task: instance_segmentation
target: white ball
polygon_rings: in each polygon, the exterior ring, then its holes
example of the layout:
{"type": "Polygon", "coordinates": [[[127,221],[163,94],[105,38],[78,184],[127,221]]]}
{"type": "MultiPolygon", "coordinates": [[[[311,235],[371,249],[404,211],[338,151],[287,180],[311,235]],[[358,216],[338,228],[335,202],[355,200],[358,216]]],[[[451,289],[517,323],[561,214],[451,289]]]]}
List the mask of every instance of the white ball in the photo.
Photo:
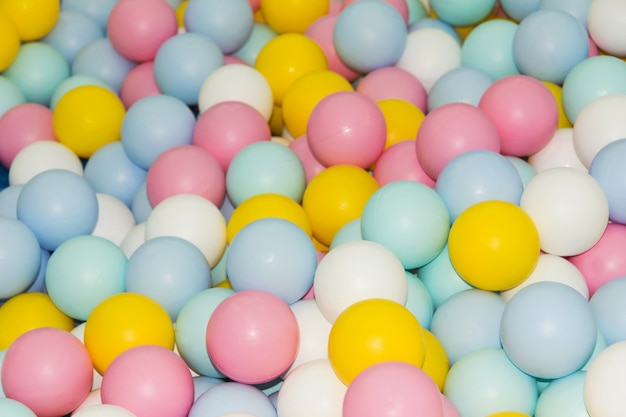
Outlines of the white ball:
{"type": "Polygon", "coordinates": [[[382,245],[371,241],[360,240],[346,242],[335,247],[326,254],[319,263],[314,278],[314,289],[315,299],[322,314],[331,324],[348,307],[355,303],[366,299],[377,298],[392,300],[404,305],[406,301],[408,290],[408,283],[404,267],[395,254],[382,245]]]}
{"type": "Polygon", "coordinates": [[[316,301],[311,299],[300,300],[290,306],[299,326],[300,342],[296,358],[292,365],[286,373],[288,375],[299,366],[314,360],[328,358],[328,341],[331,329],[331,325],[322,314],[317,305],[316,301]]]}
{"type": "Polygon", "coordinates": [[[92,235],[101,237],[109,240],[119,246],[120,246],[129,232],[135,225],[135,220],[132,211],[122,201],[115,197],[107,194],[100,193],[96,193],[96,197],[98,202],[98,217],[96,225],[92,235]]]}
{"type": "Polygon", "coordinates": [[[205,80],[200,88],[198,100],[198,106],[201,113],[210,107],[221,102],[228,101],[236,101],[243,102],[253,107],[269,121],[273,110],[273,95],[269,84],[263,75],[254,68],[248,65],[240,64],[229,64],[221,67],[212,72],[205,80]]]}
{"type": "Polygon", "coordinates": [[[575,168],[561,167],[550,169],[542,172],[533,177],[523,192],[520,201],[520,206],[532,219],[537,227],[540,239],[540,247],[544,252],[560,256],[571,256],[579,254],[589,249],[598,242],[608,224],[608,202],[603,190],[596,180],[587,173],[575,168]]]}
{"type": "Polygon", "coordinates": [[[120,247],[128,259],[134,253],[136,249],[140,247],[145,241],[145,231],[146,223],[142,222],[132,227],[128,232],[120,245],[120,247]]]}
{"type": "Polygon", "coordinates": [[[285,378],[277,397],[277,412],[280,417],[341,417],[343,401],[347,388],[338,378],[332,368],[328,359],[319,359],[301,365],[285,378]]]}
{"type": "Polygon", "coordinates": [[[130,411],[120,406],[115,405],[111,404],[100,404],[98,405],[94,405],[80,409],[73,413],[71,417],[136,417],[136,415],[130,411]]]}
{"type": "Polygon", "coordinates": [[[225,250],[226,244],[226,222],[218,207],[207,199],[197,195],[189,194],[180,194],[166,198],[154,207],[146,220],[145,239],[147,241],[153,238],[163,236],[175,236],[186,240],[194,244],[203,253],[211,268],[217,264],[225,250]]]}
{"type": "Polygon", "coordinates": [[[608,54],[620,57],[626,56],[626,3],[622,0],[595,0],[590,2],[589,8],[587,14],[587,28],[591,38],[597,46],[608,54]]]}
{"type": "Polygon", "coordinates": [[[626,410],[624,400],[624,388],[626,385],[626,341],[622,341],[613,344],[601,351],[591,362],[584,379],[583,392],[584,402],[590,417],[622,417],[626,416],[626,410]]]}
{"type": "Polygon", "coordinates": [[[449,71],[461,66],[461,47],[457,41],[449,34],[439,29],[431,28],[424,28],[410,32],[407,36],[407,42],[404,52],[398,61],[395,66],[406,70],[414,75],[422,84],[428,93],[431,88],[440,77],[449,71]]]}
{"type": "Polygon", "coordinates": [[[583,165],[589,168],[593,159],[602,148],[613,141],[626,138],[626,99],[626,95],[622,94],[610,94],[594,99],[583,107],[579,113],[573,125],[573,142],[576,153],[583,165]]]}
{"type": "Polygon", "coordinates": [[[573,139],[573,128],[562,128],[557,130],[550,141],[538,152],[529,156],[528,163],[534,168],[536,172],[541,172],[551,168],[560,167],[570,167],[580,169],[587,173],[587,168],[580,160],[574,148],[573,139]]]}
{"type": "Polygon", "coordinates": [[[33,177],[42,172],[53,169],[62,169],[70,171],[82,176],[83,174],[83,166],[77,155],[68,147],[58,142],[57,141],[38,141],[30,144],[21,149],[15,157],[9,169],[9,174],[8,179],[10,185],[26,184],[33,177]]]}
{"type": "Polygon", "coordinates": [[[577,267],[565,258],[559,256],[548,254],[541,254],[535,268],[529,277],[519,285],[513,288],[500,293],[501,297],[507,302],[518,292],[522,289],[532,284],[547,281],[562,283],[573,288],[583,296],[587,301],[589,298],[589,290],[583,275],[577,267]]]}

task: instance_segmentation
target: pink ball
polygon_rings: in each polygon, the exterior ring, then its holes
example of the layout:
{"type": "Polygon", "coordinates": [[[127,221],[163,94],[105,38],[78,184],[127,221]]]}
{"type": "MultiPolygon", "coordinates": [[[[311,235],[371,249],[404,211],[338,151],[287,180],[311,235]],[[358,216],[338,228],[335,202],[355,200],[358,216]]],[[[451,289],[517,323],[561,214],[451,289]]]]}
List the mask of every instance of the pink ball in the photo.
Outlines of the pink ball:
{"type": "Polygon", "coordinates": [[[273,381],[288,369],[296,358],[299,342],[299,329],[295,315],[284,301],[271,293],[257,290],[243,290],[232,295],[219,304],[209,319],[206,335],[208,353],[216,367],[229,378],[237,382],[248,384],[260,384],[273,381]]]}
{"type": "Polygon", "coordinates": [[[411,417],[415,416],[426,417],[441,417],[443,413],[441,394],[437,386],[429,376],[421,369],[408,363],[393,361],[387,361],[370,366],[357,375],[347,388],[343,404],[343,417],[411,417]]]}
{"type": "Polygon", "coordinates": [[[461,417],[460,413],[456,407],[449,398],[442,394],[441,399],[442,399],[443,411],[442,417],[461,417]]]}
{"type": "Polygon", "coordinates": [[[6,351],[2,366],[2,385],[6,397],[16,400],[27,406],[39,417],[56,417],[66,415],[80,406],[91,390],[93,374],[92,362],[88,352],[80,340],[70,333],[56,328],[44,327],[27,332],[14,341],[6,351]]]}
{"type": "Polygon", "coordinates": [[[499,134],[495,124],[485,112],[479,108],[467,103],[450,103],[439,107],[428,113],[420,126],[415,144],[415,148],[419,162],[426,173],[432,178],[436,180],[444,167],[453,158],[465,152],[472,150],[488,150],[500,153],[501,145],[499,134]]]}
{"type": "Polygon", "coordinates": [[[327,59],[329,69],[341,75],[349,81],[354,81],[359,77],[360,73],[347,66],[339,57],[336,51],[333,38],[333,31],[339,14],[327,14],[314,21],[305,31],[305,35],[314,40],[320,47],[323,51],[327,59]]]}
{"type": "Polygon", "coordinates": [[[385,67],[373,71],[364,76],[357,86],[356,91],[366,95],[376,101],[393,98],[406,100],[417,106],[421,110],[425,113],[427,112],[427,93],[424,87],[417,77],[406,70],[398,67],[385,67]]]}
{"type": "Polygon", "coordinates": [[[307,126],[307,136],[310,149],[315,158],[326,167],[330,166],[346,164],[364,168],[368,167],[378,159],[384,149],[387,133],[385,118],[381,110],[371,98],[361,93],[350,91],[343,91],[329,94],[317,104],[311,113],[307,126]]]}
{"type": "Polygon", "coordinates": [[[162,94],[156,82],[156,79],[154,73],[154,65],[153,61],[147,61],[136,66],[128,72],[123,81],[120,90],[120,97],[126,109],[130,108],[135,102],[145,97],[149,96],[162,94]]]}
{"type": "Polygon", "coordinates": [[[399,180],[407,180],[419,182],[431,187],[435,187],[435,182],[423,169],[415,153],[415,141],[408,140],[399,142],[386,149],[378,159],[374,168],[373,175],[380,186],[399,180]]]}
{"type": "Polygon", "coordinates": [[[176,353],[163,347],[155,345],[141,345],[124,351],[112,361],[103,377],[101,389],[102,403],[120,406],[132,412],[138,417],[186,417],[193,403],[194,397],[194,386],[192,376],[186,364],[176,353]]]}
{"type": "Polygon", "coordinates": [[[246,146],[256,142],[271,140],[271,131],[267,122],[261,113],[250,105],[239,101],[225,101],[213,105],[199,115],[194,129],[192,143],[211,153],[218,161],[222,167],[226,171],[235,155],[246,146]]]}
{"type": "Polygon", "coordinates": [[[535,153],[542,149],[552,138],[558,126],[558,107],[554,97],[546,85],[534,78],[524,75],[510,75],[502,78],[491,84],[483,94],[478,106],[493,120],[499,132],[501,143],[501,152],[505,155],[524,157],[535,153]]]}
{"type": "Polygon", "coordinates": [[[215,157],[201,147],[192,145],[182,145],[169,149],[158,156],[149,168],[146,179],[146,190],[149,202],[154,207],[168,197],[179,194],[193,194],[201,196],[212,202],[215,206],[220,207],[224,201],[226,185],[224,171],[215,157]]]}
{"type": "Polygon", "coordinates": [[[0,162],[7,168],[9,168],[14,158],[24,147],[38,141],[47,140],[57,140],[53,127],[53,112],[48,107],[35,103],[23,103],[13,107],[4,113],[0,119],[0,162]]]}
{"type": "Polygon", "coordinates": [[[588,285],[590,297],[605,283],[622,276],[626,276],[626,258],[624,255],[626,252],[626,225],[614,223],[609,223],[602,236],[598,242],[591,248],[583,253],[568,258],[580,271],[583,275],[588,285]]]}
{"type": "MultiPolygon", "coordinates": [[[[382,0],[395,8],[401,16],[406,24],[408,24],[409,16],[409,11],[408,7],[407,0],[382,0]]],[[[342,9],[344,9],[349,5],[355,2],[361,0],[344,0],[343,2],[342,9]]]]}
{"type": "Polygon", "coordinates": [[[300,159],[305,170],[306,179],[307,183],[311,181],[311,179],[326,168],[319,162],[312,153],[308,143],[307,135],[302,135],[291,142],[289,146],[292,150],[300,159]]]}
{"type": "Polygon", "coordinates": [[[124,0],[116,3],[111,10],[107,22],[107,34],[114,49],[122,56],[132,61],[143,62],[153,60],[160,46],[168,39],[178,33],[178,24],[175,10],[164,0],[124,0]]]}

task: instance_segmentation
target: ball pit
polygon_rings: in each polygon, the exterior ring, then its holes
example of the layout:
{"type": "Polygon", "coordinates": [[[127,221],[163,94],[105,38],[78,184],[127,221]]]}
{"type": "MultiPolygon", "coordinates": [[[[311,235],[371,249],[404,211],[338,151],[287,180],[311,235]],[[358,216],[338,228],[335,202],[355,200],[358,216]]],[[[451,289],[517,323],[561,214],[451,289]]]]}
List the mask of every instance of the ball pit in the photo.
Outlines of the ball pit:
{"type": "Polygon", "coordinates": [[[626,70],[622,4],[616,0],[151,0],[0,0],[0,415],[59,417],[353,417],[384,416],[481,417],[623,417],[624,304],[626,208],[621,200],[626,70]]]}

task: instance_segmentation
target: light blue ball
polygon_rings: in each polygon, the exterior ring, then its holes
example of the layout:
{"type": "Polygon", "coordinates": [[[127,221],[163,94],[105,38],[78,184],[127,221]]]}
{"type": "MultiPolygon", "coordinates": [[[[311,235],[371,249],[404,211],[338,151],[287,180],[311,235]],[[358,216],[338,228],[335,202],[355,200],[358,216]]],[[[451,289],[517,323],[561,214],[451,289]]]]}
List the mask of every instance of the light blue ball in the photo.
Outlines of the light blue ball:
{"type": "Polygon", "coordinates": [[[198,399],[198,397],[208,390],[226,381],[221,379],[204,376],[196,376],[193,378],[194,388],[194,401],[198,399]]]}
{"type": "Polygon", "coordinates": [[[506,159],[509,160],[516,169],[522,181],[523,186],[524,190],[528,184],[537,173],[537,171],[525,160],[519,157],[510,156],[506,156],[506,159]]]}
{"type": "Polygon", "coordinates": [[[504,12],[512,19],[519,22],[524,18],[530,14],[538,9],[542,0],[500,0],[500,5],[504,12]]]}
{"type": "Polygon", "coordinates": [[[103,30],[106,30],[107,23],[110,12],[118,1],[119,0],[63,0],[61,3],[61,10],[66,11],[74,11],[79,12],[95,20],[103,30]]]}
{"type": "Polygon", "coordinates": [[[277,417],[277,413],[270,399],[260,390],[253,386],[235,382],[225,382],[214,387],[208,390],[197,399],[192,406],[187,417],[218,417],[224,414],[237,412],[242,413],[248,413],[258,417],[277,417]]]}
{"type": "Polygon", "coordinates": [[[53,29],[41,40],[57,49],[66,60],[69,66],[71,65],[76,55],[82,47],[95,40],[103,38],[105,34],[103,28],[93,19],[86,15],[76,11],[66,10],[62,10],[53,29]]]}
{"type": "Polygon", "coordinates": [[[45,283],[48,294],[56,306],[67,315],[79,321],[85,321],[97,305],[107,298],[125,291],[124,277],[127,259],[122,250],[116,245],[107,239],[90,235],[85,235],[69,239],[60,245],[51,255],[47,265],[45,283]]]}
{"type": "Polygon", "coordinates": [[[211,287],[211,270],[203,254],[195,245],[184,239],[172,236],[163,236],[148,240],[138,247],[128,260],[125,273],[125,283],[127,291],[146,295],[159,303],[168,313],[171,319],[175,321],[180,311],[189,300],[195,295],[211,287]]]}
{"type": "Polygon", "coordinates": [[[69,171],[58,169],[53,169],[38,174],[25,184],[18,198],[17,209],[17,217],[33,231],[42,248],[52,251],[68,239],[78,236],[91,234],[96,226],[98,218],[98,205],[96,194],[84,177],[69,171]]]}
{"type": "Polygon", "coordinates": [[[435,188],[447,206],[451,217],[453,221],[466,209],[477,203],[489,200],[499,200],[519,204],[523,188],[522,180],[514,166],[504,156],[492,151],[484,150],[473,150],[461,154],[455,157],[445,165],[438,178],[435,188]]]}
{"type": "Polygon", "coordinates": [[[595,99],[602,96],[612,94],[626,94],[626,62],[616,57],[605,55],[599,55],[584,60],[573,67],[564,80],[562,88],[562,99],[564,111],[568,119],[574,124],[577,117],[581,110],[588,104],[595,99]]]}
{"type": "Polygon", "coordinates": [[[329,247],[331,250],[336,247],[344,243],[355,240],[363,240],[361,229],[361,219],[360,217],[349,222],[342,226],[334,236],[329,247]]]}
{"type": "Polygon", "coordinates": [[[497,293],[478,289],[470,289],[453,295],[437,308],[433,316],[430,329],[444,347],[451,365],[471,352],[487,348],[500,348],[500,322],[506,303],[497,293]]]}
{"type": "Polygon", "coordinates": [[[489,16],[495,5],[496,0],[430,0],[430,6],[440,19],[449,23],[454,26],[470,26],[479,23],[489,16]]]}
{"type": "MultiPolygon", "coordinates": [[[[409,33],[419,29],[428,28],[440,29],[452,37],[461,45],[463,42],[457,30],[453,26],[448,23],[436,18],[425,17],[416,21],[410,25],[408,29],[409,33]]],[[[421,0],[417,0],[417,1],[421,3],[421,0]]]]}
{"type": "Polygon", "coordinates": [[[333,33],[333,42],[338,56],[347,66],[357,71],[365,73],[381,68],[394,65],[403,54],[407,40],[407,26],[399,12],[391,5],[382,1],[369,0],[354,2],[345,7],[339,15],[336,21],[333,33]]]}
{"type": "Polygon", "coordinates": [[[23,292],[31,286],[37,277],[40,267],[41,257],[41,253],[37,239],[31,230],[23,223],[13,218],[0,216],[0,268],[2,278],[0,281],[0,299],[6,299],[23,292]]]}
{"type": "Polygon", "coordinates": [[[177,146],[190,145],[196,120],[192,111],[184,102],[177,98],[167,95],[154,95],[140,99],[129,108],[122,123],[121,134],[121,142],[128,158],[141,169],[148,170],[156,158],[166,151],[177,146]]]}
{"type": "Polygon", "coordinates": [[[443,392],[452,402],[463,417],[483,417],[502,410],[521,412],[533,416],[538,396],[537,385],[534,378],[524,373],[509,361],[502,349],[494,348],[486,348],[469,353],[452,365],[446,379],[443,392]]]}
{"type": "Polygon", "coordinates": [[[18,105],[27,102],[24,94],[16,84],[16,83],[4,76],[0,74],[0,117],[7,111],[12,108],[18,105]]]}
{"type": "Polygon", "coordinates": [[[147,190],[145,180],[138,188],[136,192],[133,197],[130,207],[134,217],[136,224],[142,223],[146,221],[153,209],[151,205],[147,196],[147,190]]]}
{"type": "Polygon", "coordinates": [[[361,218],[361,232],[364,239],[376,242],[386,247],[394,253],[402,263],[405,269],[413,269],[418,268],[432,261],[442,250],[446,244],[450,228],[450,216],[443,200],[433,189],[421,183],[413,181],[394,181],[380,188],[369,198],[363,210],[361,218]]]}
{"type": "Polygon", "coordinates": [[[217,44],[209,37],[200,33],[182,33],[168,39],[160,47],[154,59],[154,73],[156,82],[160,90],[165,94],[175,97],[189,105],[193,105],[198,103],[199,92],[204,81],[213,71],[224,65],[224,55],[217,44]]]}
{"type": "Polygon", "coordinates": [[[584,401],[584,381],[586,372],[579,371],[572,374],[550,382],[547,387],[543,390],[538,399],[535,412],[535,417],[579,417],[588,416],[584,401]]]}
{"type": "Polygon", "coordinates": [[[618,277],[602,285],[593,295],[589,303],[593,312],[598,328],[608,345],[618,342],[626,340],[626,306],[623,299],[626,295],[626,277],[618,277]]]}
{"type": "Polygon", "coordinates": [[[243,60],[250,65],[254,66],[257,57],[260,51],[265,45],[268,42],[278,35],[277,33],[264,23],[255,22],[252,27],[251,33],[245,43],[232,54],[233,55],[243,60]]]}
{"type": "Polygon", "coordinates": [[[539,6],[539,10],[555,10],[564,11],[574,16],[585,28],[587,25],[587,15],[592,0],[541,0],[539,6]]]}
{"type": "Polygon", "coordinates": [[[24,95],[26,101],[48,106],[52,95],[58,85],[70,75],[70,67],[61,53],[56,49],[48,44],[37,41],[22,44],[14,61],[2,74],[16,85],[24,95]]]}
{"type": "Polygon", "coordinates": [[[228,279],[227,274],[226,268],[227,262],[227,256],[229,248],[229,245],[227,245],[222,256],[218,262],[211,269],[211,278],[212,286],[215,286],[224,281],[228,279]]]}
{"type": "Polygon", "coordinates": [[[117,94],[116,90],[107,83],[107,82],[100,78],[89,74],[75,74],[67,78],[58,85],[51,97],[50,104],[50,108],[54,110],[58,102],[65,93],[74,88],[87,85],[94,86],[99,86],[107,89],[112,92],[117,94]]]}
{"type": "Polygon", "coordinates": [[[36,417],[36,414],[32,410],[22,403],[16,400],[7,398],[0,398],[0,415],[6,416],[17,417],[36,417]]]}
{"type": "Polygon", "coordinates": [[[468,67],[459,67],[449,71],[440,77],[433,85],[428,95],[428,111],[431,111],[446,104],[455,103],[465,103],[477,106],[484,93],[494,81],[492,77],[484,71],[479,69],[468,67]]]}
{"type": "Polygon", "coordinates": [[[23,184],[15,184],[5,188],[0,191],[0,216],[8,217],[10,218],[17,219],[17,201],[23,187],[23,184]]]}
{"type": "Polygon", "coordinates": [[[471,31],[466,38],[461,48],[461,66],[480,70],[486,73],[495,80],[508,76],[519,74],[519,70],[515,64],[512,49],[514,38],[518,25],[512,21],[500,19],[493,19],[480,24],[471,31]]]}
{"type": "Polygon", "coordinates": [[[176,322],[176,345],[181,356],[189,368],[200,375],[215,378],[224,378],[224,376],[213,364],[207,352],[206,337],[206,331],[209,319],[219,304],[226,298],[235,293],[232,289],[214,287],[202,291],[196,294],[183,306],[178,315],[176,322]]]}
{"type": "Polygon", "coordinates": [[[248,145],[236,154],[229,166],[226,177],[226,190],[232,204],[236,207],[248,198],[261,194],[270,193],[283,195],[297,202],[301,202],[306,184],[306,178],[304,168],[300,159],[290,148],[278,143],[270,141],[262,141],[248,145]]]}
{"type": "Polygon", "coordinates": [[[434,310],[432,299],[424,283],[418,278],[416,274],[406,271],[408,286],[407,299],[404,306],[417,318],[423,329],[430,329],[434,310]]]}
{"type": "Polygon", "coordinates": [[[129,60],[118,53],[113,47],[109,39],[105,37],[90,42],[81,48],[75,56],[71,68],[71,73],[75,75],[80,74],[90,75],[101,79],[113,88],[116,93],[119,93],[122,83],[127,75],[138,63],[129,60]]]}
{"type": "Polygon", "coordinates": [[[562,377],[581,369],[590,357],[596,342],[597,329],[590,304],[572,287],[560,283],[547,281],[533,284],[522,289],[509,300],[502,317],[500,334],[503,348],[510,360],[520,369],[530,375],[545,379],[554,379],[562,377]]]}
{"type": "Polygon", "coordinates": [[[260,290],[274,294],[290,305],[302,298],[311,288],[317,264],[317,256],[315,248],[309,236],[296,224],[287,220],[276,218],[267,218],[254,221],[241,229],[234,238],[230,244],[226,261],[226,271],[234,291],[253,290],[260,290]]]}
{"type": "Polygon", "coordinates": [[[229,54],[240,48],[247,40],[251,34],[254,21],[252,10],[247,0],[189,0],[185,11],[184,24],[187,31],[204,34],[213,40],[225,54],[229,54]]]}
{"type": "Polygon", "coordinates": [[[129,207],[131,206],[133,198],[142,184],[146,182],[147,171],[134,164],[128,157],[120,140],[106,145],[100,148],[90,157],[85,166],[83,175],[97,193],[103,193],[113,196],[117,198],[129,207]]]}
{"type": "Polygon", "coordinates": [[[626,224],[626,182],[626,166],[624,163],[626,156],[626,139],[619,139],[604,146],[596,155],[593,159],[589,169],[589,174],[596,180],[603,190],[607,198],[609,206],[609,219],[613,222],[622,224],[626,224]]]}
{"type": "Polygon", "coordinates": [[[45,275],[47,267],[47,264],[51,255],[49,251],[41,249],[41,260],[38,274],[34,281],[31,285],[25,292],[33,292],[48,293],[45,285],[45,275]]]}

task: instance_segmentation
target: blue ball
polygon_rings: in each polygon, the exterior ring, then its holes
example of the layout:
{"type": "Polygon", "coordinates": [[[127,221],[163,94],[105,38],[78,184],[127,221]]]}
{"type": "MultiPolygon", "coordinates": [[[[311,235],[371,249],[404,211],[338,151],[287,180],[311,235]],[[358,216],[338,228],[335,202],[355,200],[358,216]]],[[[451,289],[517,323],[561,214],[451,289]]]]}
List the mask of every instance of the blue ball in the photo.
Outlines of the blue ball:
{"type": "Polygon", "coordinates": [[[31,285],[25,292],[33,292],[48,293],[45,285],[45,277],[47,266],[51,254],[48,250],[41,249],[41,259],[39,271],[37,276],[34,281],[31,285]]]}
{"type": "Polygon", "coordinates": [[[83,14],[95,20],[103,30],[106,30],[107,23],[110,12],[118,1],[119,0],[63,0],[61,3],[61,11],[75,11],[83,14]]]}
{"type": "Polygon", "coordinates": [[[8,78],[0,74],[0,117],[8,110],[15,106],[27,102],[24,94],[17,85],[17,84],[8,78]]]}
{"type": "Polygon", "coordinates": [[[585,27],[587,27],[587,15],[592,0],[541,0],[538,10],[557,10],[567,12],[576,18],[585,27]]]}
{"type": "Polygon", "coordinates": [[[41,252],[37,239],[31,230],[23,223],[16,219],[8,217],[0,216],[0,271],[2,271],[2,278],[0,281],[0,299],[7,299],[13,296],[21,293],[28,289],[34,282],[40,270],[41,258],[41,252]]]}
{"type": "Polygon", "coordinates": [[[251,33],[249,37],[244,44],[233,53],[233,55],[240,58],[253,67],[260,51],[265,45],[268,42],[278,35],[276,32],[270,28],[267,24],[256,22],[253,25],[251,33]]]}
{"type": "Polygon", "coordinates": [[[342,226],[339,230],[334,236],[328,249],[332,249],[340,245],[340,244],[355,240],[361,240],[363,239],[361,231],[361,218],[359,217],[349,222],[342,226]]]}
{"type": "Polygon", "coordinates": [[[33,231],[42,248],[52,251],[68,239],[78,236],[91,234],[95,228],[98,218],[98,205],[96,194],[84,177],[69,171],[58,169],[54,169],[39,173],[25,184],[18,198],[17,207],[17,217],[33,231]]]}
{"type": "Polygon", "coordinates": [[[217,44],[209,37],[200,33],[182,33],[168,39],[160,47],[154,59],[154,73],[156,82],[160,90],[165,94],[175,97],[189,105],[193,105],[198,103],[199,92],[204,81],[213,71],[224,65],[224,55],[217,44]]]}
{"type": "Polygon", "coordinates": [[[146,221],[152,211],[152,207],[147,196],[147,190],[145,180],[138,188],[133,197],[130,207],[133,214],[136,224],[142,223],[146,221]]]}
{"type": "Polygon", "coordinates": [[[449,71],[440,77],[433,85],[428,95],[428,110],[429,112],[441,106],[451,103],[465,103],[473,105],[477,107],[484,93],[495,80],[489,74],[482,70],[469,67],[459,67],[449,71]]]}
{"type": "Polygon", "coordinates": [[[230,54],[240,48],[249,39],[254,21],[252,10],[247,0],[189,0],[185,13],[184,22],[187,32],[201,33],[212,39],[225,54],[230,54]]]}
{"type": "Polygon", "coordinates": [[[492,151],[484,150],[473,150],[461,154],[455,157],[445,165],[438,178],[435,188],[447,206],[453,221],[466,209],[477,203],[489,200],[499,200],[519,204],[523,188],[522,180],[513,164],[504,156],[492,151]]]}
{"type": "Polygon", "coordinates": [[[495,80],[508,76],[519,74],[518,69],[515,64],[512,49],[515,34],[518,28],[517,24],[508,20],[497,19],[484,22],[475,27],[467,36],[461,48],[461,66],[482,70],[495,80]]]}
{"type": "Polygon", "coordinates": [[[181,309],[193,296],[211,287],[211,270],[203,254],[195,245],[184,239],[172,236],[163,236],[148,240],[136,249],[128,260],[125,273],[125,283],[127,291],[146,295],[159,303],[168,313],[173,321],[175,321],[181,309]]]}
{"type": "Polygon", "coordinates": [[[112,92],[117,94],[116,90],[105,81],[99,77],[87,74],[75,74],[67,78],[58,85],[51,97],[50,104],[50,108],[54,110],[58,102],[65,93],[74,88],[85,85],[98,86],[105,88],[112,92]]]}
{"type": "Polygon", "coordinates": [[[122,124],[121,135],[121,140],[124,150],[131,161],[143,170],[148,170],[156,158],[166,151],[177,146],[190,145],[196,120],[192,111],[184,102],[177,98],[167,95],[155,95],[142,98],[133,104],[127,111],[122,124]]]}
{"type": "Polygon", "coordinates": [[[494,8],[496,1],[494,0],[430,0],[430,5],[432,9],[440,19],[449,23],[454,26],[470,26],[478,23],[487,18],[494,8]]]}
{"type": "Polygon", "coordinates": [[[594,294],[590,300],[590,305],[600,332],[608,345],[618,342],[626,340],[626,305],[624,305],[624,296],[626,296],[626,277],[618,277],[602,285],[594,294]]]}
{"type": "Polygon", "coordinates": [[[16,185],[11,185],[5,188],[0,191],[0,216],[3,216],[12,218],[17,219],[17,201],[23,187],[23,184],[14,184],[16,185]]]}
{"type": "Polygon", "coordinates": [[[224,414],[231,413],[248,413],[258,417],[277,417],[277,413],[270,399],[262,391],[255,387],[250,385],[234,382],[225,382],[214,387],[208,390],[195,401],[190,410],[188,417],[218,417],[224,414]]]}
{"type": "MultiPolygon", "coordinates": [[[[445,32],[455,39],[460,46],[463,42],[458,32],[453,26],[448,23],[436,18],[425,17],[417,20],[410,25],[408,29],[409,33],[424,28],[430,28],[439,29],[445,32]]],[[[421,0],[416,1],[421,2],[421,0]]]]}
{"type": "Polygon", "coordinates": [[[540,395],[538,399],[534,416],[537,417],[559,417],[588,416],[584,401],[584,382],[586,373],[583,371],[579,371],[565,377],[550,382],[540,395]]]}
{"type": "Polygon", "coordinates": [[[63,10],[59,15],[56,23],[54,27],[41,41],[48,44],[59,50],[70,66],[76,55],[82,47],[95,40],[103,38],[105,35],[103,28],[95,20],[88,16],[77,11],[63,10]]]}
{"type": "Polygon", "coordinates": [[[317,264],[317,256],[315,248],[309,236],[296,224],[287,220],[276,218],[267,218],[254,221],[241,229],[230,244],[226,261],[226,271],[234,291],[251,290],[261,290],[274,294],[290,305],[302,298],[311,288],[317,264]]]}
{"type": "Polygon", "coordinates": [[[382,1],[368,0],[354,2],[345,7],[339,15],[335,24],[333,35],[334,46],[338,56],[347,66],[357,71],[365,73],[381,68],[394,65],[403,54],[407,40],[407,26],[399,12],[391,5],[382,1]]]}
{"type": "Polygon", "coordinates": [[[81,74],[90,75],[101,79],[113,88],[116,93],[119,93],[122,84],[126,76],[138,63],[129,60],[118,53],[113,47],[109,39],[105,37],[90,42],[81,48],[75,56],[71,68],[72,75],[81,74]]]}
{"type": "Polygon", "coordinates": [[[418,278],[416,274],[406,271],[408,286],[407,298],[405,306],[418,320],[423,329],[430,329],[434,310],[432,299],[425,284],[418,278]]]}
{"type": "Polygon", "coordinates": [[[216,378],[204,376],[196,376],[193,378],[194,388],[194,401],[198,399],[198,397],[208,390],[226,381],[216,378]]]}
{"type": "Polygon", "coordinates": [[[613,222],[622,224],[626,224],[626,200],[624,197],[626,194],[626,166],[624,163],[626,156],[626,139],[619,139],[604,146],[596,155],[593,159],[589,169],[589,174],[596,180],[603,190],[607,198],[609,207],[609,219],[613,222]]]}
{"type": "Polygon", "coordinates": [[[503,348],[508,358],[521,370],[534,377],[546,379],[560,378],[579,370],[584,366],[593,351],[596,341],[597,329],[592,310],[586,299],[572,287],[556,282],[545,281],[533,284],[522,289],[513,296],[507,304],[502,317],[500,334],[503,348]]]}
{"type": "Polygon", "coordinates": [[[500,0],[500,5],[504,12],[512,19],[518,22],[520,21],[530,14],[538,9],[542,0],[500,0]]]}

